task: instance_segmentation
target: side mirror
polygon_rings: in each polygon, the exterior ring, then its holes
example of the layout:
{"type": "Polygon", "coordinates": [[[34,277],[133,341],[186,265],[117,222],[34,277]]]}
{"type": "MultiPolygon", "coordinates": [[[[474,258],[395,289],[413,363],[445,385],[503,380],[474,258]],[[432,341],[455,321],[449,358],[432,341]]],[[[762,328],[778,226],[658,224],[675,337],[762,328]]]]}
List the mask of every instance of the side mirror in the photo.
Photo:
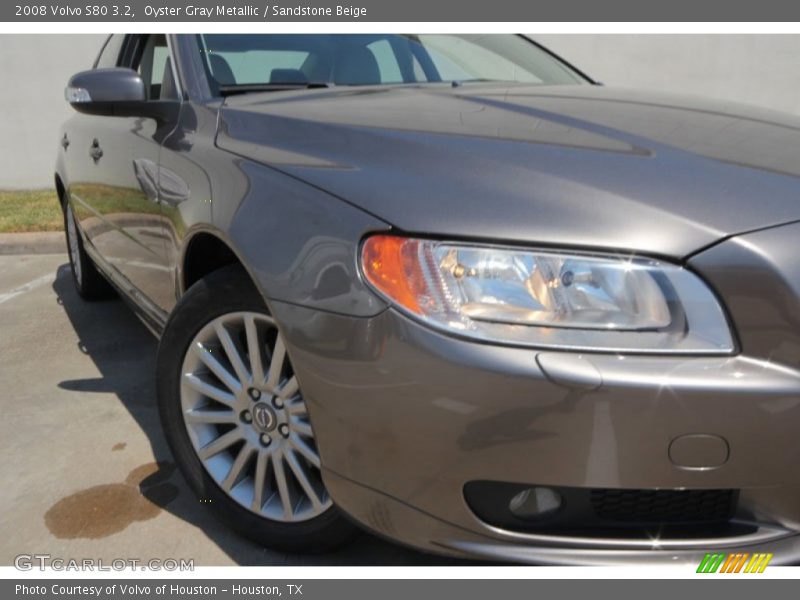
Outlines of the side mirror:
{"type": "Polygon", "coordinates": [[[163,121],[176,115],[178,102],[157,100],[148,101],[144,82],[136,71],[126,68],[102,68],[79,72],[71,77],[65,90],[65,97],[72,107],[79,112],[92,115],[130,117],[148,117],[163,121]]]}
{"type": "Polygon", "coordinates": [[[114,105],[120,103],[144,103],[146,99],[145,84],[137,72],[131,69],[123,68],[106,68],[84,71],[76,74],[69,81],[64,95],[74,109],[87,114],[113,116],[114,105]]]}

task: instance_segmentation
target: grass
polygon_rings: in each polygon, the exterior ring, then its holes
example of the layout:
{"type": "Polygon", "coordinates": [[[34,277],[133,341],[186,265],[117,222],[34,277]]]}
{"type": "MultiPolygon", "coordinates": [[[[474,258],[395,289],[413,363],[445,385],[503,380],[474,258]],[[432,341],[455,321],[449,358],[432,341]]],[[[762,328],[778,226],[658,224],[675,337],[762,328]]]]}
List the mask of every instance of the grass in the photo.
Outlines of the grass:
{"type": "Polygon", "coordinates": [[[30,190],[28,191],[0,191],[0,233],[19,232],[58,231],[63,229],[63,218],[55,190],[30,190]]]}

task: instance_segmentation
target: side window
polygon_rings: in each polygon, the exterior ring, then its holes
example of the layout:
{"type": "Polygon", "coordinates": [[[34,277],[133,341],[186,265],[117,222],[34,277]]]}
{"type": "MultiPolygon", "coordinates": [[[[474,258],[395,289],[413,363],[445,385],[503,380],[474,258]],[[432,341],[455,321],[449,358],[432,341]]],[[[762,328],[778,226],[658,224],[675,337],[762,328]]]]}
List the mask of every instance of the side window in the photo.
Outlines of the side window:
{"type": "Polygon", "coordinates": [[[124,40],[124,36],[120,34],[114,34],[107,39],[94,65],[94,68],[108,68],[118,66],[118,62],[121,48],[124,40]]]}
{"type": "Polygon", "coordinates": [[[165,34],[159,34],[146,36],[138,61],[133,66],[142,78],[146,87],[148,100],[178,99],[177,89],[165,34]]]}
{"type": "Polygon", "coordinates": [[[367,47],[373,55],[377,63],[380,75],[380,83],[402,83],[403,79],[399,64],[389,41],[385,39],[370,43],[367,47]]]}

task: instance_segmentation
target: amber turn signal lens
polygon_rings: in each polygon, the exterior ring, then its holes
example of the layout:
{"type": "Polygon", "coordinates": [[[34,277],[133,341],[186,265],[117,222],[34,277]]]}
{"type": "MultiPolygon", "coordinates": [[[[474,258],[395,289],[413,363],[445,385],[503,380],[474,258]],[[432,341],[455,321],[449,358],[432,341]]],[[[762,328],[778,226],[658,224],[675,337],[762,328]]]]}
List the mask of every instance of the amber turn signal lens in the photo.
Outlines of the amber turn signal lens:
{"type": "Polygon", "coordinates": [[[420,297],[425,295],[427,287],[420,265],[420,241],[396,236],[384,235],[375,235],[365,241],[362,250],[362,267],[367,280],[377,289],[394,302],[414,313],[421,314],[420,297]]]}

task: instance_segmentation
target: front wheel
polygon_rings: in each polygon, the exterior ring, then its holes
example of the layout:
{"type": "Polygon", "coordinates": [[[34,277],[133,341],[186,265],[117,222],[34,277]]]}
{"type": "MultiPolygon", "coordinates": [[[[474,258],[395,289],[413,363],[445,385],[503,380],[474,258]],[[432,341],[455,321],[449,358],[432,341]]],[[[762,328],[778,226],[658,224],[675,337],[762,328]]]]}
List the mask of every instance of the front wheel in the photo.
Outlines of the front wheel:
{"type": "Polygon", "coordinates": [[[175,458],[190,484],[218,516],[245,535],[271,548],[292,551],[326,551],[352,538],[355,529],[335,507],[323,484],[319,455],[309,415],[282,336],[250,280],[241,268],[225,268],[196,283],[181,299],[163,335],[158,354],[158,401],[163,426],[175,458]]]}

